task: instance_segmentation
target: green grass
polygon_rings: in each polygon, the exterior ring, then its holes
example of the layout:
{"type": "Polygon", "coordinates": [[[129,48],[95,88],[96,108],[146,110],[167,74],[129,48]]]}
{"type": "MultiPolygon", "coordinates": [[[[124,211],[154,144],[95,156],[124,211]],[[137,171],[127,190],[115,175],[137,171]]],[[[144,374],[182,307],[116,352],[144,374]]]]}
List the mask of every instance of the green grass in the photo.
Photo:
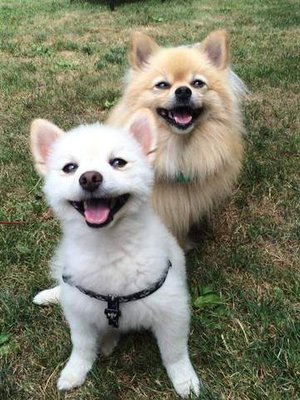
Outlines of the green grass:
{"type": "Polygon", "coordinates": [[[175,395],[161,363],[156,343],[149,333],[138,333],[125,336],[116,352],[108,359],[99,358],[84,386],[65,395],[57,393],[56,382],[60,371],[70,352],[69,331],[59,307],[38,308],[32,304],[32,296],[50,284],[47,264],[60,235],[57,223],[46,215],[47,207],[41,194],[41,183],[33,170],[28,141],[28,132],[31,119],[38,117],[47,118],[67,129],[81,122],[103,121],[121,92],[121,77],[127,69],[126,54],[131,30],[143,30],[165,45],[176,45],[200,41],[212,30],[225,27],[232,36],[232,64],[252,92],[244,107],[247,130],[247,148],[243,171],[235,195],[215,220],[213,237],[204,241],[188,258],[189,283],[193,300],[198,299],[193,311],[190,344],[192,360],[205,385],[204,399],[258,400],[263,399],[299,399],[300,386],[299,311],[299,247],[300,231],[299,208],[299,53],[296,46],[299,35],[299,8],[297,1],[251,0],[220,1],[214,0],[170,0],[120,1],[117,11],[111,14],[105,1],[31,0],[0,1],[0,175],[1,221],[18,221],[22,224],[0,225],[0,396],[1,400],[16,399],[99,399],[110,400],[174,399],[175,395]]]}

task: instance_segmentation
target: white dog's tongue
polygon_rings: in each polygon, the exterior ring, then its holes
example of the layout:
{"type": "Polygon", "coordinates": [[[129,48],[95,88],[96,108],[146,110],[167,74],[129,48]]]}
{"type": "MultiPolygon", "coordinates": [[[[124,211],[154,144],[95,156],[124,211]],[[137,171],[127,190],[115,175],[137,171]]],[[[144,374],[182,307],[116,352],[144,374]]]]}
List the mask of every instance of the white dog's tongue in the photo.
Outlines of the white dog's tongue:
{"type": "Polygon", "coordinates": [[[91,199],[93,200],[89,200],[84,203],[84,215],[87,222],[91,224],[101,224],[105,222],[108,218],[110,212],[110,208],[108,203],[109,202],[96,199],[91,199]]]}
{"type": "Polygon", "coordinates": [[[192,120],[192,115],[186,114],[175,114],[174,112],[174,119],[177,124],[185,125],[191,122],[192,120]]]}

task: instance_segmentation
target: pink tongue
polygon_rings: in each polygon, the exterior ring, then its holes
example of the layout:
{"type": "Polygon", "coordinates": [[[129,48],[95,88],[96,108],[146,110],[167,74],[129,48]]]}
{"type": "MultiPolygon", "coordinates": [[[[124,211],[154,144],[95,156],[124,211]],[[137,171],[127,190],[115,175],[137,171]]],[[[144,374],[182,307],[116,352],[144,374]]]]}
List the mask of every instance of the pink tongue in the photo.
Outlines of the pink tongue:
{"type": "Polygon", "coordinates": [[[176,123],[184,125],[190,123],[192,119],[192,116],[191,115],[175,114],[174,113],[174,118],[176,122],[176,123]]]}
{"type": "Polygon", "coordinates": [[[87,204],[85,207],[84,215],[87,222],[93,224],[101,224],[105,222],[108,218],[110,210],[110,209],[107,204],[104,204],[98,203],[96,204],[87,204]]]}

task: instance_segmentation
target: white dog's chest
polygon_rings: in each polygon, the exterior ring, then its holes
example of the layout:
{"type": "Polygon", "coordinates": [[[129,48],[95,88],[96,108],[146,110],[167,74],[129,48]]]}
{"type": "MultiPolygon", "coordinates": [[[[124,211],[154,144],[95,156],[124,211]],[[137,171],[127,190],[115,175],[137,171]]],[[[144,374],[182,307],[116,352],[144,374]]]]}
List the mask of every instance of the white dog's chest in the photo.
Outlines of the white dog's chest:
{"type": "Polygon", "coordinates": [[[180,253],[169,249],[169,245],[152,247],[144,246],[142,250],[136,244],[133,250],[126,241],[126,247],[120,243],[110,252],[106,246],[105,252],[100,243],[96,246],[89,241],[80,253],[78,245],[74,252],[73,246],[63,246],[61,256],[65,261],[63,274],[71,277],[71,284],[67,283],[62,284],[62,304],[68,320],[80,320],[98,327],[102,331],[108,328],[113,329],[105,312],[109,307],[108,302],[102,299],[98,300],[81,292],[75,285],[103,296],[116,296],[120,297],[133,295],[142,291],[147,291],[163,279],[161,286],[141,299],[133,299],[126,303],[120,302],[118,309],[121,313],[118,320],[119,330],[124,331],[133,329],[137,330],[142,328],[149,329],[155,320],[164,320],[164,316],[160,316],[163,309],[166,318],[171,306],[170,299],[179,296],[184,303],[186,288],[182,283],[184,279],[184,264],[180,253]]]}
{"type": "Polygon", "coordinates": [[[127,248],[125,250],[118,242],[118,247],[114,242],[114,247],[110,251],[108,247],[104,251],[99,243],[90,242],[85,244],[85,246],[78,246],[74,249],[73,243],[69,243],[61,249],[60,259],[62,260],[63,267],[62,271],[63,275],[69,276],[74,285],[79,285],[85,288],[104,295],[126,295],[146,289],[154,283],[157,282],[168,268],[170,255],[167,252],[158,250],[150,252],[145,249],[141,252],[136,244],[133,248],[126,243],[127,248]]]}

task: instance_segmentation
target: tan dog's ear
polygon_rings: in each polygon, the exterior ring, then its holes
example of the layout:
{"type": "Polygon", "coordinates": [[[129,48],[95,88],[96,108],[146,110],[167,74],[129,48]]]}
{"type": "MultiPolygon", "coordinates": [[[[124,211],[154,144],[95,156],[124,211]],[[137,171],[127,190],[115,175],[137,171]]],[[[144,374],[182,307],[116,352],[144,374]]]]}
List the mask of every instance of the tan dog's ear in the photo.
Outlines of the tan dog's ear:
{"type": "Polygon", "coordinates": [[[47,173],[47,161],[51,148],[54,143],[63,132],[60,128],[48,121],[43,119],[35,119],[32,123],[30,128],[31,144],[31,149],[35,162],[35,167],[38,173],[43,176],[47,173]]]}
{"type": "Polygon", "coordinates": [[[226,31],[219,30],[221,31],[214,31],[206,38],[202,44],[202,48],[206,54],[213,65],[219,69],[223,69],[227,67],[229,63],[229,36],[226,31]]]}
{"type": "Polygon", "coordinates": [[[146,35],[142,33],[138,32],[131,33],[131,48],[128,57],[130,65],[135,69],[140,69],[147,64],[149,57],[160,48],[155,41],[146,35]]]}
{"type": "Polygon", "coordinates": [[[150,162],[151,162],[155,159],[155,155],[157,142],[157,132],[155,124],[155,120],[150,110],[143,108],[134,113],[132,117],[127,125],[127,129],[132,136],[136,139],[142,148],[143,152],[147,157],[150,162]]]}

